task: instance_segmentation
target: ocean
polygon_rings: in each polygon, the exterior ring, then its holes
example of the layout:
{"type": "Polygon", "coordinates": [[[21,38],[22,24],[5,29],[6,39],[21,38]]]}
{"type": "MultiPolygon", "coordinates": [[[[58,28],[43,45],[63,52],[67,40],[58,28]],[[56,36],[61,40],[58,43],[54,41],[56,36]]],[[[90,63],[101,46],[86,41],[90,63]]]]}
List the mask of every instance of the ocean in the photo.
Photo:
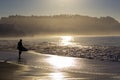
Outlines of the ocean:
{"type": "MultiPolygon", "coordinates": [[[[110,36],[106,37],[105,36],[101,37],[82,37],[66,36],[59,36],[57,37],[38,38],[23,38],[23,45],[30,50],[32,50],[40,53],[47,54],[59,55],[64,56],[75,57],[86,58],[93,59],[108,60],[115,61],[119,61],[120,55],[120,37],[118,36],[112,36],[114,37],[110,36]]],[[[17,50],[17,41],[18,43],[19,39],[11,39],[7,38],[9,39],[1,39],[0,42],[0,50],[4,50],[15,51],[17,50]]]]}

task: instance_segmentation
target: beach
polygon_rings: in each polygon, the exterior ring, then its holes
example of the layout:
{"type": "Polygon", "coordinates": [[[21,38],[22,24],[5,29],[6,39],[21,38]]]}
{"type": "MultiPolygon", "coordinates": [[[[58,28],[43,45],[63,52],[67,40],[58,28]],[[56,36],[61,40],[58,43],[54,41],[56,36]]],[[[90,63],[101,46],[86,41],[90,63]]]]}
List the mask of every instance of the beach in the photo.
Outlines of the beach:
{"type": "Polygon", "coordinates": [[[21,56],[23,58],[19,59],[18,58],[18,51],[16,50],[16,46],[17,40],[1,40],[0,49],[0,71],[1,77],[0,75],[0,80],[119,80],[120,78],[120,73],[119,66],[120,68],[119,56],[120,48],[118,43],[120,38],[119,37],[114,39],[117,43],[112,40],[114,38],[99,38],[101,39],[95,38],[89,38],[85,37],[87,38],[79,38],[72,42],[70,41],[65,41],[65,43],[63,38],[59,43],[59,39],[55,40],[57,41],[52,41],[56,39],[57,38],[46,39],[47,41],[40,39],[31,40],[26,38],[23,42],[24,46],[31,50],[24,52],[23,52],[21,56]],[[108,44],[108,40],[113,41],[109,43],[108,44]],[[104,45],[103,43],[104,40],[104,45]]]}
{"type": "Polygon", "coordinates": [[[0,80],[20,80],[18,76],[20,74],[19,71],[23,71],[23,67],[19,65],[11,63],[5,62],[0,62],[0,80]]]}
{"type": "Polygon", "coordinates": [[[0,0],[0,80],[120,80],[120,0],[0,0]]]}
{"type": "Polygon", "coordinates": [[[4,51],[2,52],[0,52],[0,76],[0,80],[119,80],[120,78],[120,72],[119,68],[120,66],[119,62],[115,62],[103,61],[80,58],[67,57],[52,55],[47,54],[43,54],[32,51],[25,52],[22,54],[22,58],[20,61],[18,58],[18,53],[14,51],[15,52],[4,51]]]}

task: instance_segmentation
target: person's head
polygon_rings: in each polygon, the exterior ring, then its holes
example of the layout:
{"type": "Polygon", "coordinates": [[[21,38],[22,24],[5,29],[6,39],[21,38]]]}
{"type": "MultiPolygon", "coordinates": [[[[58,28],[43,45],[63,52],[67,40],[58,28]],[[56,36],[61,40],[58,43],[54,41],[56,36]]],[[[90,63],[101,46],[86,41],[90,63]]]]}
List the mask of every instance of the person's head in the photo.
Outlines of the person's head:
{"type": "Polygon", "coordinates": [[[20,39],[20,42],[22,42],[22,39],[20,39]]]}

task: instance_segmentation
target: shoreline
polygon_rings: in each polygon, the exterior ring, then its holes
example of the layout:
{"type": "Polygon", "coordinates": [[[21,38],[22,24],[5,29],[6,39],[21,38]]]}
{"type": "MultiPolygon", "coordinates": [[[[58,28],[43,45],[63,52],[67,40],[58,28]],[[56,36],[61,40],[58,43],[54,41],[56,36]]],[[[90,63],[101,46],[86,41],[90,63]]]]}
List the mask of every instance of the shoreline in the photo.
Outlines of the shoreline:
{"type": "MultiPolygon", "coordinates": [[[[70,79],[71,80],[77,80],[83,78],[89,80],[99,80],[103,79],[108,80],[119,80],[120,78],[114,78],[120,75],[119,73],[120,73],[119,69],[120,65],[117,63],[106,62],[94,60],[82,59],[82,58],[70,58],[70,63],[71,61],[71,59],[73,60],[73,65],[71,67],[61,68],[53,65],[49,63],[50,59],[56,59],[57,63],[62,60],[57,60],[59,56],[52,55],[42,54],[35,52],[24,52],[21,60],[19,64],[18,57],[18,53],[14,51],[10,52],[5,51],[1,52],[0,50],[0,80],[58,80],[56,79],[66,80],[70,79]],[[8,59],[8,61],[4,61],[7,59],[8,59]],[[113,69],[115,70],[112,70],[113,69]],[[101,75],[102,74],[104,75],[101,75]]],[[[62,58],[63,62],[67,60],[68,59],[61,56],[60,57],[62,58]]],[[[54,62],[53,60],[52,64],[54,62]]],[[[63,64],[62,62],[61,64],[63,64]]]]}

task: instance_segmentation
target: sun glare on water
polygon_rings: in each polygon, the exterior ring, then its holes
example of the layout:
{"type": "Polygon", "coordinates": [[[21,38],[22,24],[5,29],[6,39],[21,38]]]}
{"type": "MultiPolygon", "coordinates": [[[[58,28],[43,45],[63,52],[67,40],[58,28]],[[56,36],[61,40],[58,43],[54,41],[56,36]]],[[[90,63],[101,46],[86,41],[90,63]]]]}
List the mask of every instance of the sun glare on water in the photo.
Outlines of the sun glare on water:
{"type": "Polygon", "coordinates": [[[64,75],[63,74],[59,72],[60,73],[50,73],[50,75],[52,79],[53,80],[63,80],[64,79],[64,75]]]}
{"type": "Polygon", "coordinates": [[[60,36],[60,45],[67,46],[68,45],[72,45],[74,43],[71,41],[75,41],[74,40],[72,36],[60,36]]]}
{"type": "Polygon", "coordinates": [[[47,62],[51,64],[49,65],[53,65],[53,67],[58,68],[65,68],[70,67],[74,65],[74,59],[72,58],[59,56],[50,56],[50,58],[46,59],[49,61],[47,62]]]}

